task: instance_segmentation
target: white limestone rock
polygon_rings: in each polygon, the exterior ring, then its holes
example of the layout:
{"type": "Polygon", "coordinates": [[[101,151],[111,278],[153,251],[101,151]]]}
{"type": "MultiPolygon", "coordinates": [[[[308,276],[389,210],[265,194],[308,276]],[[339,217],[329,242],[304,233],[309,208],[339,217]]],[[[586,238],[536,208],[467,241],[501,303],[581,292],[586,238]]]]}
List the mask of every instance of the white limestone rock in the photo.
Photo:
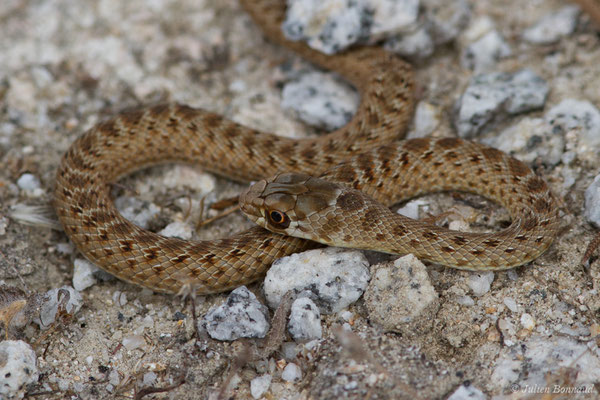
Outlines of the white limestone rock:
{"type": "Polygon", "coordinates": [[[523,39],[534,44],[550,44],[556,42],[562,38],[571,34],[575,29],[577,25],[577,19],[580,12],[579,6],[569,5],[562,8],[557,12],[548,14],[543,17],[531,27],[527,29],[523,32],[523,39]]]}
{"type": "Polygon", "coordinates": [[[487,396],[483,392],[477,388],[469,384],[465,383],[460,386],[449,396],[447,400],[487,400],[487,396]]]}
{"type": "Polygon", "coordinates": [[[433,316],[439,308],[439,298],[429,279],[425,265],[414,256],[410,254],[391,262],[382,264],[374,267],[373,276],[364,297],[365,303],[369,312],[369,319],[381,325],[387,330],[401,332],[409,336],[425,332],[432,327],[433,316]]]}
{"type": "Polygon", "coordinates": [[[215,339],[220,340],[230,341],[242,338],[261,338],[266,335],[270,326],[268,320],[268,312],[267,307],[260,303],[257,299],[255,295],[244,286],[243,285],[231,292],[226,301],[221,305],[212,307],[204,317],[202,323],[210,336],[215,339]]]}
{"type": "Polygon", "coordinates": [[[37,382],[39,376],[36,353],[30,345],[23,341],[4,340],[0,342],[0,399],[22,399],[25,394],[27,385],[37,382]]]}
{"type": "Polygon", "coordinates": [[[593,393],[595,383],[600,380],[600,358],[595,350],[588,348],[586,343],[582,343],[575,339],[563,336],[544,337],[534,336],[517,346],[507,347],[495,362],[491,379],[492,387],[503,390],[509,387],[519,390],[528,387],[548,387],[548,377],[552,375],[563,375],[565,368],[571,368],[578,372],[568,386],[562,388],[577,388],[593,393]]]}
{"type": "Polygon", "coordinates": [[[423,59],[433,54],[435,47],[435,42],[428,30],[424,26],[420,26],[416,31],[407,33],[393,37],[385,41],[384,48],[389,51],[405,57],[423,59]]]}
{"type": "Polygon", "coordinates": [[[464,67],[472,70],[477,73],[492,70],[500,59],[511,56],[511,48],[497,30],[492,30],[466,47],[461,56],[461,62],[464,67]]]}
{"type": "Polygon", "coordinates": [[[513,73],[489,73],[476,76],[471,80],[470,84],[457,103],[456,107],[457,111],[454,123],[461,137],[471,137],[482,131],[485,126],[492,121],[500,119],[501,115],[522,113],[543,107],[549,90],[547,83],[532,71],[527,68],[513,73]]]}
{"type": "Polygon", "coordinates": [[[286,83],[282,91],[282,107],[294,111],[300,120],[310,125],[328,130],[334,130],[346,124],[356,112],[360,99],[358,93],[346,83],[337,78],[333,74],[314,71],[302,74],[296,80],[286,83]]]}
{"type": "Polygon", "coordinates": [[[157,218],[160,212],[160,207],[151,202],[141,200],[137,198],[125,195],[116,198],[114,202],[115,206],[119,211],[123,217],[129,220],[139,227],[146,229],[149,227],[150,222],[157,218]]]}
{"type": "Polygon", "coordinates": [[[546,122],[550,124],[553,133],[557,134],[561,133],[565,134],[571,131],[577,135],[577,141],[576,150],[578,158],[588,160],[593,162],[597,159],[600,146],[600,111],[590,101],[567,98],[551,108],[544,116],[546,122]]]}
{"type": "Polygon", "coordinates": [[[565,147],[565,138],[563,134],[553,129],[551,125],[542,118],[534,118],[524,117],[515,124],[503,130],[498,134],[483,138],[481,142],[495,148],[515,156],[520,160],[528,164],[530,164],[539,159],[546,165],[551,166],[556,165],[562,161],[565,147]]]}
{"type": "Polygon", "coordinates": [[[302,292],[316,303],[322,313],[329,314],[339,312],[357,300],[362,294],[365,289],[370,278],[367,259],[360,251],[335,248],[324,248],[293,254],[275,261],[267,273],[264,283],[264,292],[270,308],[276,308],[286,292],[293,290],[298,293],[302,292]]]}
{"type": "Polygon", "coordinates": [[[413,31],[416,25],[419,9],[419,0],[288,0],[286,19],[283,24],[283,29],[286,36],[293,40],[306,40],[309,46],[328,54],[332,54],[340,51],[355,43],[363,43],[379,39],[400,32],[413,31]]]}
{"type": "Polygon", "coordinates": [[[289,318],[288,326],[288,330],[295,341],[307,341],[315,339],[320,339],[322,336],[322,329],[319,309],[313,301],[307,297],[300,297],[293,302],[289,318]]]}
{"type": "Polygon", "coordinates": [[[452,1],[442,0],[424,0],[423,4],[425,11],[424,19],[427,29],[436,45],[440,45],[448,43],[456,39],[469,23],[472,14],[470,2],[467,0],[456,0],[452,1]]]}

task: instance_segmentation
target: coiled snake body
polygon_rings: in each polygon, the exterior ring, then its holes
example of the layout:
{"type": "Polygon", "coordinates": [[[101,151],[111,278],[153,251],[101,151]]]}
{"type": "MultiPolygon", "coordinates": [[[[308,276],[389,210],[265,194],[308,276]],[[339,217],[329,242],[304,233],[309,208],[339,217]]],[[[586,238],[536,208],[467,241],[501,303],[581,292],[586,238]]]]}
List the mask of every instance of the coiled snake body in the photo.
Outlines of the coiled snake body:
{"type": "Polygon", "coordinates": [[[279,232],[293,231],[311,239],[318,238],[329,244],[354,246],[401,254],[412,253],[423,259],[462,269],[481,270],[499,270],[525,264],[542,254],[551,243],[558,228],[558,209],[556,200],[546,184],[521,162],[495,149],[454,138],[396,141],[403,133],[412,112],[412,74],[408,65],[377,48],[362,48],[334,56],[325,56],[300,44],[287,41],[280,32],[284,6],[272,0],[246,1],[246,8],[271,39],[295,50],[320,66],[339,72],[361,91],[362,99],[358,111],[349,124],[334,132],[316,139],[294,140],[256,131],[227,120],[216,114],[179,105],[158,106],[123,114],[96,126],[79,138],[64,155],[56,177],[55,208],[66,233],[88,259],[119,278],[161,292],[177,292],[187,285],[200,294],[224,291],[260,279],[275,259],[316,246],[313,242],[270,232],[259,226],[228,238],[198,242],[163,237],[138,227],[121,216],[111,201],[109,183],[134,170],[156,163],[179,162],[198,164],[207,170],[240,181],[260,181],[241,195],[243,209],[264,225],[279,232]],[[505,206],[511,214],[512,224],[500,232],[488,234],[456,232],[393,214],[384,206],[427,193],[447,190],[459,190],[480,194],[505,206]],[[270,218],[273,210],[280,212],[275,221],[270,218]],[[305,220],[317,223],[313,228],[306,227],[305,220]],[[305,174],[322,177],[326,182],[309,177],[305,174]],[[260,179],[277,176],[267,182],[260,179]],[[276,224],[281,215],[284,224],[276,224]],[[281,174],[287,170],[298,174],[281,174]]]}

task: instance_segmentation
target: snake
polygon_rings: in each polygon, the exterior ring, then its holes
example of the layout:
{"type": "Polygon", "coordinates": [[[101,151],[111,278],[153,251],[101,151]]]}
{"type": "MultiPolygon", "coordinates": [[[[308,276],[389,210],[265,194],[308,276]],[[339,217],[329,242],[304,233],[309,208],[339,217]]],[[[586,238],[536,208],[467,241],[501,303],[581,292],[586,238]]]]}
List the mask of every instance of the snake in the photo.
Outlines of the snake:
{"type": "Polygon", "coordinates": [[[558,201],[545,181],[522,162],[494,148],[454,137],[401,140],[412,117],[415,85],[411,65],[376,46],[359,47],[334,55],[326,55],[285,37],[280,28],[285,15],[285,5],[276,0],[242,0],[242,5],[270,41],[287,47],[322,68],[337,72],[359,91],[361,98],[357,111],[345,126],[319,137],[292,139],[249,128],[212,112],[177,104],[161,104],[125,112],[99,123],[76,139],[63,156],[55,178],[54,207],[66,234],[88,260],[122,280],[163,293],[178,293],[188,289],[199,295],[221,292],[262,279],[274,260],[324,244],[374,250],[400,255],[412,253],[420,259],[464,270],[502,270],[529,263],[547,250],[557,233],[559,224],[558,201]],[[163,236],[140,227],[123,217],[113,204],[110,185],[129,173],[152,165],[171,162],[198,165],[206,171],[240,182],[256,182],[240,195],[240,207],[258,225],[226,238],[196,241],[163,236]],[[512,216],[510,226],[496,232],[484,233],[459,232],[391,212],[389,206],[427,193],[455,191],[476,193],[504,206],[512,216]]]}

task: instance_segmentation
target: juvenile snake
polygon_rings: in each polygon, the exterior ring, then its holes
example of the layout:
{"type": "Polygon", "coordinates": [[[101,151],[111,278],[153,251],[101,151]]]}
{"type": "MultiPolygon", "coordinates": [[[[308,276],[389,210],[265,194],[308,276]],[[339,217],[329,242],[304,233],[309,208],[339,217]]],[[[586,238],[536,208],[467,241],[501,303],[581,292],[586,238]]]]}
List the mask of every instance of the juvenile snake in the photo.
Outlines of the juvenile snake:
{"type": "Polygon", "coordinates": [[[76,140],[64,156],[57,173],[55,208],[66,233],[86,258],[121,279],[162,292],[176,292],[187,286],[202,294],[224,291],[260,279],[275,259],[316,246],[313,242],[270,232],[258,226],[228,238],[197,242],[163,237],[138,227],[121,216],[110,198],[110,183],[134,170],[158,163],[181,162],[201,165],[206,170],[239,181],[260,181],[241,195],[242,207],[270,228],[280,231],[294,230],[306,237],[340,245],[339,239],[349,241],[349,245],[402,254],[411,253],[423,259],[462,269],[481,270],[500,270],[524,264],[536,258],[549,247],[558,229],[558,205],[547,184],[521,162],[495,149],[454,138],[409,140],[398,143],[412,114],[413,81],[410,66],[377,48],[361,48],[335,56],[325,56],[301,44],[287,41],[279,31],[284,12],[279,0],[244,0],[245,7],[270,39],[293,49],[320,66],[339,72],[361,92],[361,104],[351,122],[339,130],[315,139],[293,140],[247,128],[213,113],[180,105],[157,106],[123,114],[97,125],[76,140]],[[395,215],[385,206],[422,194],[447,190],[456,190],[477,193],[496,201],[509,210],[513,221],[507,229],[491,234],[461,233],[395,215]],[[304,225],[306,219],[317,223],[313,229],[304,225]],[[323,177],[327,182],[309,178],[306,174],[323,177]],[[277,176],[273,182],[261,181],[268,176],[277,176]],[[289,175],[282,172],[295,172],[301,175],[289,175]],[[346,185],[333,187],[330,182],[346,185]]]}

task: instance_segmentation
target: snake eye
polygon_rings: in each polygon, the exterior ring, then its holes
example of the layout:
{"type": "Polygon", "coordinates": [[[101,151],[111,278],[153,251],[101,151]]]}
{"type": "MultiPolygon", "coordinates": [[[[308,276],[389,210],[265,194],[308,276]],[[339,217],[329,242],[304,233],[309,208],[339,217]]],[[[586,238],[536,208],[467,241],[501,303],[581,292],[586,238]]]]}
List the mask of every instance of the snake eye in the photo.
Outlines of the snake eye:
{"type": "Polygon", "coordinates": [[[276,210],[273,210],[268,212],[268,218],[271,224],[279,228],[283,228],[284,229],[288,227],[290,223],[289,217],[286,214],[276,210]]]}

